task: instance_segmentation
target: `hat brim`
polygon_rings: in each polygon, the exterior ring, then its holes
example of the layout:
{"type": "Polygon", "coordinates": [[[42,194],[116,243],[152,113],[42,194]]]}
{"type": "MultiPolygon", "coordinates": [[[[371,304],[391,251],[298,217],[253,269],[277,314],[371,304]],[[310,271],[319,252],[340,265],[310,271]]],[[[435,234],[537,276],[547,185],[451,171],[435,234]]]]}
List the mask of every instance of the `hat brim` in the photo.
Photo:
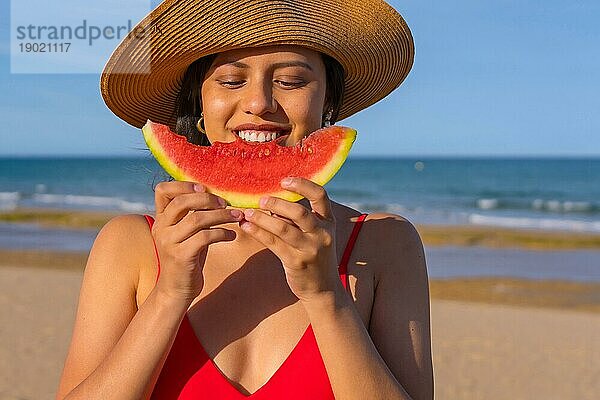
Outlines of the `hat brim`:
{"type": "Polygon", "coordinates": [[[107,62],[100,78],[101,94],[108,108],[129,124],[141,128],[148,119],[174,127],[176,122],[175,103],[184,73],[188,66],[197,59],[210,54],[241,48],[280,45],[298,45],[324,53],[336,59],[345,69],[345,93],[338,120],[344,119],[384,98],[402,83],[412,67],[414,58],[414,42],[410,31],[402,16],[383,0],[365,0],[348,2],[337,0],[306,0],[300,1],[278,0],[166,0],[147,15],[117,47],[107,62]]]}

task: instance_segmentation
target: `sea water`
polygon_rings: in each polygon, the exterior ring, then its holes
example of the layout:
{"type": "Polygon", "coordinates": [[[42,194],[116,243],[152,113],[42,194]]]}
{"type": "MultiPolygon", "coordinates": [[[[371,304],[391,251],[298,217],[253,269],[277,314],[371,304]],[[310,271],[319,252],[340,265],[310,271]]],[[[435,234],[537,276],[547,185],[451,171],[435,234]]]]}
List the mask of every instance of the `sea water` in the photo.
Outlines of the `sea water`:
{"type": "MultiPolygon", "coordinates": [[[[396,158],[349,158],[335,177],[325,187],[331,199],[365,212],[389,212],[405,216],[414,223],[447,224],[464,224],[590,232],[600,232],[600,159],[558,159],[396,158]]],[[[105,210],[133,213],[152,212],[154,205],[154,185],[169,178],[150,156],[129,158],[0,158],[0,210],[9,210],[19,207],[32,207],[105,210]]]]}
{"type": "MultiPolygon", "coordinates": [[[[326,188],[330,198],[365,212],[389,212],[401,215],[416,223],[463,224],[573,231],[600,232],[600,159],[424,159],[408,158],[388,159],[374,158],[366,159],[350,158],[326,188]]],[[[169,178],[150,157],[131,158],[40,158],[0,159],[0,209],[9,210],[21,207],[104,210],[132,213],[153,213],[153,188],[159,182],[169,178]]],[[[554,251],[537,252],[518,249],[492,249],[473,247],[426,247],[428,274],[432,278],[487,276],[507,276],[527,278],[565,279],[579,281],[600,281],[600,253],[596,250],[554,251]]],[[[0,248],[76,251],[89,251],[98,230],[74,230],[42,227],[32,224],[0,224],[0,248]]]]}

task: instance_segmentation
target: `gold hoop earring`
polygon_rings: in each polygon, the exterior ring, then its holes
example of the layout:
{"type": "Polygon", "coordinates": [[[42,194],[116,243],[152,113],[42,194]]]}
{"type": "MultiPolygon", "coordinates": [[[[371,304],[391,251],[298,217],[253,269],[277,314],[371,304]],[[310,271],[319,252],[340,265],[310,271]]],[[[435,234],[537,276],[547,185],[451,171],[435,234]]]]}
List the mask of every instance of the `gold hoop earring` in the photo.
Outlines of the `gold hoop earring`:
{"type": "Polygon", "coordinates": [[[196,127],[199,132],[203,134],[206,134],[204,123],[203,113],[201,113],[201,117],[200,118],[197,122],[196,127]]]}
{"type": "Polygon", "coordinates": [[[322,122],[322,127],[327,127],[331,126],[331,121],[333,113],[333,109],[329,109],[327,113],[324,117],[323,124],[322,122]]]}

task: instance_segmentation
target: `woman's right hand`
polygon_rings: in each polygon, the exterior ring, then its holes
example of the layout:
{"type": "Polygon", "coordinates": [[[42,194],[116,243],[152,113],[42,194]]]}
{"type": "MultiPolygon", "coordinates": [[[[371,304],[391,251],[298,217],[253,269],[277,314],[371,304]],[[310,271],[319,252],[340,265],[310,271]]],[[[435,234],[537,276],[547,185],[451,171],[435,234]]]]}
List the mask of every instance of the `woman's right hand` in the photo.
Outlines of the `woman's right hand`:
{"type": "Polygon", "coordinates": [[[199,183],[173,181],[159,183],[155,189],[156,218],[152,230],[160,261],[160,275],[155,288],[159,293],[183,302],[191,303],[201,292],[204,282],[202,273],[209,244],[234,240],[236,236],[235,231],[222,228],[215,228],[211,226],[240,221],[244,218],[240,210],[225,209],[226,203],[222,198],[206,192],[205,188],[199,183]]]}

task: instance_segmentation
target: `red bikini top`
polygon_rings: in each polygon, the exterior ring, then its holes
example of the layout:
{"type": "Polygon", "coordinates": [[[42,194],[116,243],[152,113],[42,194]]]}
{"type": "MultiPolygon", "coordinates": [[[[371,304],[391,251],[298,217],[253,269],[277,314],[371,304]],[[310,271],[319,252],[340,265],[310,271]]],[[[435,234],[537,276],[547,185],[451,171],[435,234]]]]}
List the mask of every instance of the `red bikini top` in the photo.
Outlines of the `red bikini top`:
{"type": "MultiPolygon", "coordinates": [[[[206,352],[197,337],[186,314],[182,321],[175,340],[154,389],[151,399],[159,400],[196,400],[205,399],[216,400],[253,398],[258,400],[275,399],[298,400],[335,400],[330,382],[310,323],[299,341],[283,363],[264,385],[250,395],[240,392],[218,368],[206,352]]],[[[362,224],[368,214],[361,214],[356,222],[343,254],[338,270],[344,287],[348,290],[347,264],[362,224]]],[[[152,217],[145,215],[151,229],[154,221],[152,217]]],[[[160,263],[157,252],[158,274],[160,274],[160,263]]]]}

